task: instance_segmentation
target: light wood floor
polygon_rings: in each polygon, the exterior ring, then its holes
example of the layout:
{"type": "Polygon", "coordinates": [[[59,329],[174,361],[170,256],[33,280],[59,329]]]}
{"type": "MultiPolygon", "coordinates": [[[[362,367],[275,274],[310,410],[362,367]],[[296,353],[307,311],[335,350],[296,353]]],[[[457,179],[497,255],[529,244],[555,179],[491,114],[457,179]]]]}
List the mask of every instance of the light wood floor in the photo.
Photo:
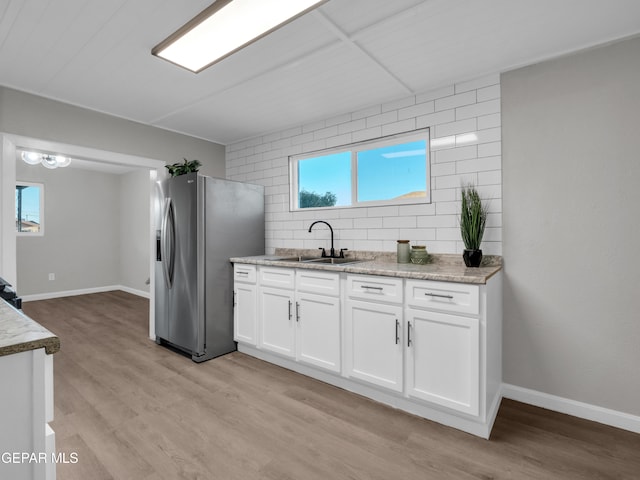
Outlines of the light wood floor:
{"type": "Polygon", "coordinates": [[[61,351],[55,355],[55,433],[58,452],[79,454],[78,464],[58,464],[58,480],[90,479],[163,480],[190,479],[276,479],[280,480],[401,479],[640,479],[640,435],[503,399],[490,442],[390,408],[236,352],[199,365],[150,341],[147,334],[148,301],[121,291],[25,303],[24,311],[61,338],[61,351]]]}

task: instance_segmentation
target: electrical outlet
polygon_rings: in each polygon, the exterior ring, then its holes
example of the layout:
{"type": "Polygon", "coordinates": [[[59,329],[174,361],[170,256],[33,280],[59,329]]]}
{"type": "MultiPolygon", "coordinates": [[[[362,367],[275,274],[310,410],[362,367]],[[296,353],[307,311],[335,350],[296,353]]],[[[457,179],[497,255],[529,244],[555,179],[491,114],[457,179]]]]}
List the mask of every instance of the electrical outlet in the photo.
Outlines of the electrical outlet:
{"type": "Polygon", "coordinates": [[[54,281],[55,279],[55,273],[49,273],[48,276],[49,281],[54,281]]]}

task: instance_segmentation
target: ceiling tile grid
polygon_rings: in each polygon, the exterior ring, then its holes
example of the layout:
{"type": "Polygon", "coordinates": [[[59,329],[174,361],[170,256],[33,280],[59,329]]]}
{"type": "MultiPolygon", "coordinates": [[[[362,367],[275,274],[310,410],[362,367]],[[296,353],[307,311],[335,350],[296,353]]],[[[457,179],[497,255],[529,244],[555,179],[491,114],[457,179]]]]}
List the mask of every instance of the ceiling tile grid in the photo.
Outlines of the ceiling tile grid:
{"type": "Polygon", "coordinates": [[[98,111],[225,144],[374,105],[488,74],[494,74],[563,54],[640,33],[640,2],[636,0],[562,0],[394,0],[332,0],[197,75],[150,55],[150,49],[210,4],[210,0],[111,0],[105,3],[86,0],[0,0],[0,85],[10,87],[98,111]]]}

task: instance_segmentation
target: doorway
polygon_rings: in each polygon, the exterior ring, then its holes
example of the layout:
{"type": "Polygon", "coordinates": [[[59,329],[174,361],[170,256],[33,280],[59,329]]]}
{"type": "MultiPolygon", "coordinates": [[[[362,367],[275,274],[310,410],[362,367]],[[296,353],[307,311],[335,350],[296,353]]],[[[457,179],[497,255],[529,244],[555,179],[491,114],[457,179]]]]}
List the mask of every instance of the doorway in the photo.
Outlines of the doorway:
{"type": "Polygon", "coordinates": [[[130,168],[143,169],[149,171],[149,223],[148,227],[149,263],[149,337],[155,340],[154,315],[154,282],[155,238],[153,186],[156,181],[164,176],[164,161],[102,150],[8,134],[0,134],[2,144],[0,154],[2,179],[0,185],[0,270],[2,276],[20,291],[17,275],[17,246],[15,228],[15,217],[16,155],[19,150],[28,150],[64,154],[79,161],[92,164],[94,168],[117,169],[130,168]]]}

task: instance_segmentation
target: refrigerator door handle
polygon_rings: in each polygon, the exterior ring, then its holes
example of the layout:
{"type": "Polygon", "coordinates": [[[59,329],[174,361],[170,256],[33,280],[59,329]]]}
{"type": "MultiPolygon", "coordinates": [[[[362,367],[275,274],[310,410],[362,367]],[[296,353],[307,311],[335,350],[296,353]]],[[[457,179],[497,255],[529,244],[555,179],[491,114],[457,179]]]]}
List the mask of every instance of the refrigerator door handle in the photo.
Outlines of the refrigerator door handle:
{"type": "Polygon", "coordinates": [[[162,224],[162,256],[163,258],[162,265],[164,277],[167,288],[172,288],[175,260],[175,230],[173,204],[171,198],[166,198],[162,224]]]}

